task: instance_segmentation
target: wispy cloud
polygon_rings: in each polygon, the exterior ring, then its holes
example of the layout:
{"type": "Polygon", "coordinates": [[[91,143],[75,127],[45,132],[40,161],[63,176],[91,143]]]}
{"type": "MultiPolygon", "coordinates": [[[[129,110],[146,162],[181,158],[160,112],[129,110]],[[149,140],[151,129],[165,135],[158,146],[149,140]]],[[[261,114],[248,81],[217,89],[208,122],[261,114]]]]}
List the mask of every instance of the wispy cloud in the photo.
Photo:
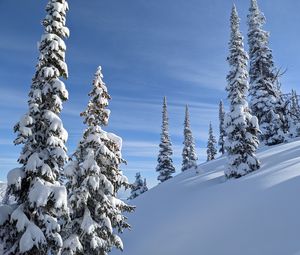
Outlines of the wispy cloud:
{"type": "Polygon", "coordinates": [[[1,138],[0,136],[0,145],[13,145],[13,139],[5,138],[1,138]]]}
{"type": "Polygon", "coordinates": [[[143,158],[147,157],[151,157],[151,158],[155,155],[155,151],[159,150],[158,149],[158,144],[152,142],[142,141],[131,141],[125,140],[123,146],[123,154],[127,155],[125,156],[136,157],[143,157],[143,158]]]}
{"type": "Polygon", "coordinates": [[[208,69],[204,70],[189,66],[180,66],[180,65],[175,68],[171,69],[173,71],[169,71],[170,76],[183,82],[187,82],[191,84],[200,88],[205,88],[213,90],[224,91],[226,81],[223,75],[222,74],[224,73],[219,71],[221,70],[214,70],[208,69]]]}
{"type": "Polygon", "coordinates": [[[12,35],[7,36],[3,37],[2,38],[0,42],[0,50],[18,52],[24,52],[29,53],[35,50],[36,50],[37,46],[36,45],[38,44],[32,44],[31,41],[26,38],[18,36],[12,35]]]}
{"type": "Polygon", "coordinates": [[[0,163],[2,167],[13,167],[18,165],[17,160],[15,157],[0,157],[0,163]]]}
{"type": "MultiPolygon", "coordinates": [[[[137,136],[144,136],[145,133],[151,134],[155,134],[158,138],[161,131],[161,100],[139,100],[127,97],[115,97],[110,108],[112,111],[108,128],[109,130],[135,132],[137,136]]],[[[207,132],[209,121],[212,121],[214,126],[217,128],[218,104],[206,103],[195,101],[190,101],[188,102],[190,109],[191,119],[191,123],[194,134],[197,141],[207,141],[207,132]]],[[[168,109],[170,121],[170,133],[172,137],[182,138],[183,132],[184,110],[186,102],[182,100],[177,100],[175,101],[168,101],[168,109]]],[[[62,114],[68,116],[68,121],[72,121],[81,124],[83,120],[79,117],[80,109],[82,107],[69,105],[64,110],[62,114]]],[[[83,129],[82,125],[72,125],[70,132],[73,135],[80,135],[83,129]]]]}
{"type": "MultiPolygon", "coordinates": [[[[144,141],[130,141],[132,140],[126,141],[125,139],[123,146],[123,153],[127,156],[133,157],[150,158],[156,158],[157,155],[159,150],[159,142],[157,143],[150,142],[144,141]]],[[[180,154],[182,149],[180,145],[173,145],[172,149],[173,149],[174,158],[175,157],[179,157],[179,153],[180,154]]]]}
{"type": "Polygon", "coordinates": [[[7,86],[1,85],[0,101],[0,105],[2,106],[6,106],[8,105],[12,108],[25,109],[26,107],[27,95],[25,92],[15,89],[9,89],[7,88],[11,86],[7,86]]]}

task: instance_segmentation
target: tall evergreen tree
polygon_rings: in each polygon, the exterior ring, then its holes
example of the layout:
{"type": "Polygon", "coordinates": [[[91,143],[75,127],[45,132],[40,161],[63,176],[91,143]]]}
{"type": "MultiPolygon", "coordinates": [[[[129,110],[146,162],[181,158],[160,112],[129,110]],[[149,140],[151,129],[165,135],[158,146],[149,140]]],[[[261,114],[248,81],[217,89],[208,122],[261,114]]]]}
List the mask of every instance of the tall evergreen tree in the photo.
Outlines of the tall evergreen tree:
{"type": "Polygon", "coordinates": [[[133,207],[129,206],[117,198],[117,193],[120,188],[129,188],[129,184],[127,179],[119,169],[119,165],[124,161],[121,154],[122,143],[122,139],[114,134],[105,132],[102,128],[108,124],[110,112],[107,108],[110,97],[105,84],[102,79],[101,67],[98,67],[93,83],[93,88],[89,94],[90,98],[87,109],[80,115],[84,117],[84,122],[87,126],[76,150],[73,157],[73,161],[65,167],[65,173],[69,180],[67,184],[69,191],[69,198],[71,213],[70,231],[66,231],[64,246],[64,250],[63,254],[72,254],[81,255],[85,254],[94,255],[98,254],[105,255],[114,247],[123,250],[123,245],[121,240],[114,230],[122,232],[124,228],[130,227],[126,222],[126,218],[122,213],[125,211],[129,212],[133,210],[133,207]]]}
{"type": "Polygon", "coordinates": [[[220,100],[219,107],[219,139],[218,144],[220,148],[219,147],[219,151],[223,156],[225,152],[224,142],[225,144],[225,135],[226,137],[224,123],[225,114],[223,102],[224,101],[220,100]]]}
{"type": "Polygon", "coordinates": [[[248,90],[248,75],[247,66],[248,56],[244,49],[243,38],[239,29],[239,17],[235,6],[233,6],[230,20],[231,22],[231,36],[229,44],[229,57],[227,58],[230,67],[230,71],[227,77],[227,81],[228,83],[226,89],[228,93],[228,98],[230,105],[230,109],[225,118],[225,124],[226,136],[225,146],[228,156],[228,166],[224,174],[229,178],[233,177],[237,178],[242,176],[259,168],[259,162],[256,157],[255,152],[259,143],[257,136],[259,132],[259,128],[257,118],[251,115],[246,98],[248,90]]]}
{"type": "Polygon", "coordinates": [[[67,0],[49,0],[46,9],[47,15],[43,21],[44,31],[39,44],[39,56],[35,74],[33,78],[28,100],[29,110],[16,125],[14,129],[17,134],[14,144],[25,144],[18,160],[21,166],[8,172],[8,194],[15,196],[16,204],[0,207],[0,215],[7,216],[1,220],[0,235],[4,245],[4,254],[59,254],[63,244],[60,234],[61,229],[60,224],[68,215],[66,189],[60,182],[60,174],[64,164],[68,158],[66,152],[67,150],[65,144],[68,135],[59,116],[62,109],[62,104],[68,97],[68,93],[60,77],[67,78],[68,72],[65,57],[66,46],[63,39],[69,37],[69,29],[65,26],[68,7],[67,0]]]}
{"type": "Polygon", "coordinates": [[[173,162],[171,157],[173,153],[172,150],[172,144],[170,140],[168,128],[168,119],[167,106],[166,97],[164,97],[163,105],[162,118],[162,126],[161,141],[159,145],[160,148],[158,157],[157,162],[158,160],[158,166],[157,164],[156,170],[159,174],[157,178],[160,182],[163,182],[171,178],[172,178],[172,174],[175,173],[175,169],[173,165],[173,162]]]}
{"type": "Polygon", "coordinates": [[[194,140],[191,129],[190,124],[190,118],[188,106],[186,105],[185,113],[184,130],[184,140],[183,144],[184,144],[182,155],[183,159],[182,166],[182,171],[188,170],[188,169],[197,167],[197,158],[198,160],[196,153],[194,140]]]}
{"type": "Polygon", "coordinates": [[[300,135],[300,107],[299,103],[298,96],[295,90],[292,90],[290,98],[288,99],[289,109],[289,131],[290,137],[296,137],[300,135]]]}
{"type": "Polygon", "coordinates": [[[146,184],[146,179],[142,180],[142,178],[140,172],[138,172],[135,177],[135,181],[132,186],[131,189],[131,194],[129,198],[127,199],[131,200],[137,197],[147,191],[148,191],[147,182],[146,184]]]}
{"type": "Polygon", "coordinates": [[[213,130],[211,122],[209,125],[209,134],[207,146],[207,161],[209,161],[214,160],[217,153],[216,145],[217,143],[216,139],[213,133],[213,130]]]}
{"type": "Polygon", "coordinates": [[[284,141],[287,130],[285,106],[281,96],[280,86],[278,80],[278,72],[274,65],[272,52],[268,45],[269,43],[269,33],[263,30],[263,26],[265,23],[265,17],[259,8],[256,0],[251,0],[251,4],[248,16],[248,38],[250,62],[250,69],[249,73],[250,77],[250,87],[249,91],[250,99],[250,105],[252,112],[258,119],[261,131],[261,140],[268,145],[278,144],[284,141]]]}
{"type": "Polygon", "coordinates": [[[146,178],[144,178],[144,180],[143,184],[144,188],[143,187],[144,191],[144,192],[148,191],[148,187],[146,178]]]}
{"type": "Polygon", "coordinates": [[[300,108],[298,96],[295,90],[292,90],[291,94],[290,103],[290,111],[293,117],[296,119],[300,120],[300,108]]]}

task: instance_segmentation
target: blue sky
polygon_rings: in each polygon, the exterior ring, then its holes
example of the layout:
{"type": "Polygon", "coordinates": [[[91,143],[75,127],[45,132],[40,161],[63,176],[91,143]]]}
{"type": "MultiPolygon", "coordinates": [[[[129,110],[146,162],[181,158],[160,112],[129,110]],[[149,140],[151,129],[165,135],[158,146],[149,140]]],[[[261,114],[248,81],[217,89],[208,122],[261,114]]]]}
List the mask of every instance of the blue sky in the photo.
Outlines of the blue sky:
{"type": "MultiPolygon", "coordinates": [[[[70,8],[67,23],[71,31],[71,37],[67,41],[67,60],[70,78],[66,82],[70,95],[69,101],[65,103],[62,118],[69,135],[68,145],[69,153],[73,151],[84,129],[79,113],[83,110],[88,100],[87,94],[91,88],[92,78],[97,66],[102,64],[105,81],[112,97],[109,107],[112,112],[107,130],[116,133],[124,139],[123,154],[129,165],[122,167],[126,175],[132,180],[137,170],[141,172],[151,186],[157,183],[155,170],[160,134],[162,97],[167,96],[170,121],[170,133],[173,144],[176,171],[180,172],[183,131],[184,106],[189,103],[190,107],[192,129],[196,140],[197,150],[201,162],[205,160],[205,150],[209,120],[213,125],[218,136],[218,103],[220,99],[226,100],[225,86],[228,67],[226,60],[229,35],[229,18],[232,0],[165,0],[161,1],[131,0],[87,0],[83,1],[69,1],[70,8]]],[[[27,110],[27,97],[38,54],[36,46],[42,32],[40,22],[45,14],[44,9],[46,1],[27,0],[22,1],[0,0],[0,9],[3,10],[0,16],[0,140],[0,180],[5,181],[8,170],[18,166],[16,162],[21,146],[15,146],[11,143],[15,137],[12,127],[27,110]]],[[[300,25],[300,0],[261,0],[259,3],[267,18],[266,30],[272,31],[270,41],[277,66],[288,69],[282,80],[285,93],[300,84],[300,25]]],[[[240,15],[242,33],[246,35],[246,18],[250,0],[237,0],[236,4],[240,15]]]]}

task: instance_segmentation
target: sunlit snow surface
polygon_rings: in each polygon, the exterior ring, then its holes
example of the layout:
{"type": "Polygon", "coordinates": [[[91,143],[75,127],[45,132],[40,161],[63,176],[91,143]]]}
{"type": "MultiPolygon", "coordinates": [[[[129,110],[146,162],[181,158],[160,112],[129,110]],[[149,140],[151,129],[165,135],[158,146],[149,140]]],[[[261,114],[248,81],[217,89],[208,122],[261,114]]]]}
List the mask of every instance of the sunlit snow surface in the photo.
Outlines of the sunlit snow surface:
{"type": "Polygon", "coordinates": [[[201,254],[212,255],[300,255],[300,140],[295,140],[289,143],[260,149],[258,155],[261,162],[261,169],[242,178],[226,181],[223,174],[225,159],[221,158],[199,166],[199,174],[194,170],[189,170],[154,188],[132,201],[137,207],[136,212],[129,216],[129,222],[132,226],[132,231],[126,231],[122,236],[124,244],[124,253],[113,250],[112,254],[135,255],[197,255],[201,254]]]}
{"type": "MultiPolygon", "coordinates": [[[[222,158],[200,165],[197,175],[195,170],[189,170],[158,186],[143,194],[131,202],[137,206],[136,212],[129,215],[129,221],[133,228],[122,236],[125,248],[123,253],[114,250],[111,254],[136,255],[197,255],[201,254],[214,255],[300,255],[300,139],[286,144],[263,148],[259,150],[258,155],[262,165],[261,170],[237,180],[226,181],[223,174],[225,159],[222,158]]],[[[4,195],[6,185],[0,182],[0,201],[4,195]]]]}

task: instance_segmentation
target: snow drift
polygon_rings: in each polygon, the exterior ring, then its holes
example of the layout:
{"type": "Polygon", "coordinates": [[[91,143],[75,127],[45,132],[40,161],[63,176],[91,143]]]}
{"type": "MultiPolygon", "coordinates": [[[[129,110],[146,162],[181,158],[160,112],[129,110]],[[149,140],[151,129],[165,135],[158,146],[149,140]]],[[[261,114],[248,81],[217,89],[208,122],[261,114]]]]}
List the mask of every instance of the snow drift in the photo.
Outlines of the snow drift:
{"type": "Polygon", "coordinates": [[[239,179],[226,180],[223,173],[226,158],[221,158],[198,166],[199,175],[194,169],[184,172],[143,194],[131,202],[137,206],[136,212],[128,216],[132,229],[121,236],[124,243],[124,252],[122,253],[114,250],[112,254],[135,255],[235,255],[300,255],[300,139],[284,144],[262,148],[257,153],[258,157],[261,162],[261,169],[239,179]]]}

